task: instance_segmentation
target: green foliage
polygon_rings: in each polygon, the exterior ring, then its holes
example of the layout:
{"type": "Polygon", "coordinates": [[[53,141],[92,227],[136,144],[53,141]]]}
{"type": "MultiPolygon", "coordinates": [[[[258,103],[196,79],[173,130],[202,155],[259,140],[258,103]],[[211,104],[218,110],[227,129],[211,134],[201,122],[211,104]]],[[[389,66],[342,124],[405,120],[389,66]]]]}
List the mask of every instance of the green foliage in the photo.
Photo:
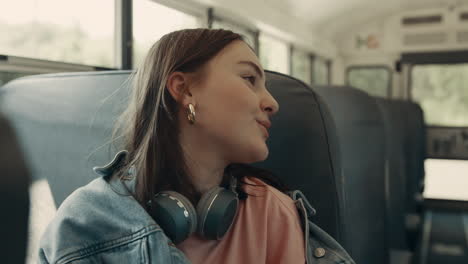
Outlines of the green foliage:
{"type": "Polygon", "coordinates": [[[327,85],[328,83],[328,67],[327,62],[323,59],[316,57],[314,61],[314,65],[313,82],[316,85],[327,85]]]}
{"type": "Polygon", "coordinates": [[[311,84],[310,77],[311,76],[310,69],[310,62],[311,62],[310,58],[307,53],[294,49],[291,57],[292,63],[292,70],[291,75],[303,81],[308,84],[311,84]]]}
{"type": "Polygon", "coordinates": [[[413,68],[412,77],[412,84],[411,86],[413,99],[419,102],[424,110],[426,123],[435,125],[456,126],[468,126],[468,64],[458,64],[454,65],[418,65],[413,68]]]}
{"type": "Polygon", "coordinates": [[[362,90],[374,96],[387,97],[390,81],[390,73],[387,69],[383,68],[371,67],[361,68],[357,68],[349,70],[348,76],[349,84],[354,87],[362,90]]]}
{"type": "Polygon", "coordinates": [[[48,60],[89,65],[96,66],[113,67],[114,63],[113,59],[114,43],[112,35],[107,38],[91,38],[77,25],[70,27],[66,27],[54,24],[48,24],[33,22],[26,24],[15,24],[13,25],[0,21],[0,32],[7,32],[0,35],[0,54],[34,58],[48,60]]]}

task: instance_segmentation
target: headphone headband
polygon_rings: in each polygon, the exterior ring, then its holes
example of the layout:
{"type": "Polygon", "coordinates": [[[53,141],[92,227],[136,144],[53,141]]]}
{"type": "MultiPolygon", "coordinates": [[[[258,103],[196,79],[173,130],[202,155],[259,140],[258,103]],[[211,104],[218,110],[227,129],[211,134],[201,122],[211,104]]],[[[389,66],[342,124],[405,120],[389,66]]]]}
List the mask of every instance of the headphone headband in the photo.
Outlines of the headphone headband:
{"type": "Polygon", "coordinates": [[[234,193],[236,194],[236,197],[238,195],[237,190],[236,192],[237,184],[237,178],[233,176],[231,176],[230,181],[229,189],[234,193]]]}

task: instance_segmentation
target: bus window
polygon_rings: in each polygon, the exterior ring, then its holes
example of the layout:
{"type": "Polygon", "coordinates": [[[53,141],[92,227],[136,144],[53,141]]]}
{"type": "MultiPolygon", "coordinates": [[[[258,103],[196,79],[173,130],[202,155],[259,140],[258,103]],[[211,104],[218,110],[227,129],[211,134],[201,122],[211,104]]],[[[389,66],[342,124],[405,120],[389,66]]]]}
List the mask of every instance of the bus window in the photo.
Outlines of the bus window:
{"type": "Polygon", "coordinates": [[[313,76],[312,81],[314,85],[327,85],[329,84],[330,70],[330,66],[329,61],[326,60],[320,57],[314,57],[313,62],[313,76]]]}
{"type": "Polygon", "coordinates": [[[259,40],[260,48],[260,60],[265,70],[266,69],[271,70],[286,74],[289,74],[289,48],[288,44],[280,40],[265,34],[260,34],[259,40]]]}
{"type": "Polygon", "coordinates": [[[385,97],[389,96],[390,92],[391,82],[391,73],[389,69],[383,66],[352,66],[348,68],[347,75],[347,84],[353,87],[357,88],[366,92],[374,96],[385,97]]]}
{"type": "Polygon", "coordinates": [[[299,49],[293,48],[292,51],[291,58],[292,66],[291,71],[292,69],[291,75],[301,80],[310,85],[311,83],[311,62],[310,55],[306,52],[299,49]]]}
{"type": "Polygon", "coordinates": [[[429,125],[450,126],[468,126],[468,64],[436,65],[432,64],[426,65],[414,65],[411,72],[411,96],[413,100],[419,102],[424,111],[426,123],[429,125]]]}
{"type": "Polygon", "coordinates": [[[190,28],[197,28],[202,26],[201,18],[151,1],[145,0],[135,0],[133,3],[133,30],[134,44],[133,63],[134,67],[137,67],[144,57],[149,49],[159,38],[168,33],[176,30],[190,28]]]}
{"type": "Polygon", "coordinates": [[[221,19],[215,18],[212,25],[212,28],[217,28],[230,30],[234,32],[238,33],[244,36],[245,40],[254,50],[257,49],[256,44],[256,32],[250,29],[243,26],[228,22],[228,21],[221,19]]]}
{"type": "Polygon", "coordinates": [[[0,8],[2,15],[0,22],[0,54],[79,64],[108,67],[114,67],[114,0],[104,0],[100,1],[88,0],[79,1],[47,0],[24,0],[22,1],[0,1],[0,8]],[[99,10],[99,12],[88,12],[91,10],[99,10]]]}
{"type": "MultiPolygon", "coordinates": [[[[468,64],[426,64],[413,66],[411,70],[411,95],[412,99],[420,104],[424,111],[425,120],[427,125],[432,126],[459,127],[468,127],[468,64]]],[[[424,197],[428,198],[462,200],[468,200],[468,194],[465,187],[468,186],[468,179],[465,172],[468,171],[468,161],[464,160],[438,159],[426,159],[425,164],[426,175],[424,197]]]]}

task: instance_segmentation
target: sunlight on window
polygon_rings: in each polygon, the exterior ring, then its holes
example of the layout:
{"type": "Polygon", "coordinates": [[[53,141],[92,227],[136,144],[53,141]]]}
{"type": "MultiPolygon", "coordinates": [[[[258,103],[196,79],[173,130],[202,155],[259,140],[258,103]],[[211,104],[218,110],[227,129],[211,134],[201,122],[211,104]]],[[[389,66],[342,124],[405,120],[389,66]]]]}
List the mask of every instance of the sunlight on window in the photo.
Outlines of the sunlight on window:
{"type": "Polygon", "coordinates": [[[57,210],[48,182],[44,179],[33,182],[29,190],[30,198],[30,204],[29,223],[27,259],[25,263],[37,263],[37,256],[39,248],[39,242],[42,235],[51,220],[54,216],[57,210]]]}
{"type": "Polygon", "coordinates": [[[319,57],[315,57],[313,67],[313,77],[312,81],[314,85],[328,85],[329,83],[329,69],[328,64],[326,60],[319,57]]]}
{"type": "Polygon", "coordinates": [[[0,20],[0,54],[17,56],[97,66],[114,67],[114,0],[83,0],[79,1],[69,0],[17,0],[15,1],[0,1],[0,9],[2,13],[0,20]]]}
{"type": "Polygon", "coordinates": [[[182,12],[148,0],[133,0],[133,28],[134,44],[133,63],[134,67],[138,67],[149,49],[154,43],[164,35],[173,31],[189,28],[197,28],[201,26],[201,22],[200,18],[182,12]]]}
{"type": "Polygon", "coordinates": [[[411,88],[413,100],[419,102],[424,111],[426,122],[431,125],[454,126],[468,126],[468,64],[457,64],[453,65],[417,65],[413,67],[411,74],[412,83],[411,88]]]}
{"type": "Polygon", "coordinates": [[[260,60],[264,69],[275,71],[287,74],[289,74],[289,49],[288,44],[284,42],[264,34],[261,34],[259,39],[260,47],[260,60]]]}
{"type": "Polygon", "coordinates": [[[425,187],[424,196],[425,198],[444,199],[463,200],[468,201],[468,194],[467,190],[468,182],[468,161],[458,160],[427,159],[425,162],[425,169],[426,173],[425,178],[425,187]]]}
{"type": "Polygon", "coordinates": [[[311,83],[311,60],[309,54],[305,52],[298,49],[294,48],[291,56],[292,64],[292,70],[291,75],[301,80],[310,85],[311,83]]]}
{"type": "Polygon", "coordinates": [[[373,96],[386,97],[388,96],[390,84],[390,72],[388,69],[381,67],[352,67],[348,72],[348,84],[354,87],[364,91],[373,96]]]}
{"type": "Polygon", "coordinates": [[[255,49],[255,34],[253,31],[241,26],[230,23],[226,21],[222,21],[217,19],[213,21],[213,23],[212,28],[217,29],[223,29],[230,30],[243,36],[245,41],[249,44],[252,49],[255,49]]]}

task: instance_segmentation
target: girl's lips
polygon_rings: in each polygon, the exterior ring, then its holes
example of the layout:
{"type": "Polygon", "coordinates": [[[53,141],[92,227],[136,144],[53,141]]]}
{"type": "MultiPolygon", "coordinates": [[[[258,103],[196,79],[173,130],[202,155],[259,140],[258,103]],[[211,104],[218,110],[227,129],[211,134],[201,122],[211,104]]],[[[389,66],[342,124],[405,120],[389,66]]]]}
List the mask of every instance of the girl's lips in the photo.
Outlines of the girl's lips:
{"type": "Polygon", "coordinates": [[[271,127],[271,122],[268,120],[263,121],[261,120],[257,120],[257,122],[264,126],[267,130],[271,127]]]}
{"type": "Polygon", "coordinates": [[[258,121],[259,124],[261,128],[264,132],[265,133],[265,137],[268,138],[269,136],[269,134],[267,126],[258,121]]]}

